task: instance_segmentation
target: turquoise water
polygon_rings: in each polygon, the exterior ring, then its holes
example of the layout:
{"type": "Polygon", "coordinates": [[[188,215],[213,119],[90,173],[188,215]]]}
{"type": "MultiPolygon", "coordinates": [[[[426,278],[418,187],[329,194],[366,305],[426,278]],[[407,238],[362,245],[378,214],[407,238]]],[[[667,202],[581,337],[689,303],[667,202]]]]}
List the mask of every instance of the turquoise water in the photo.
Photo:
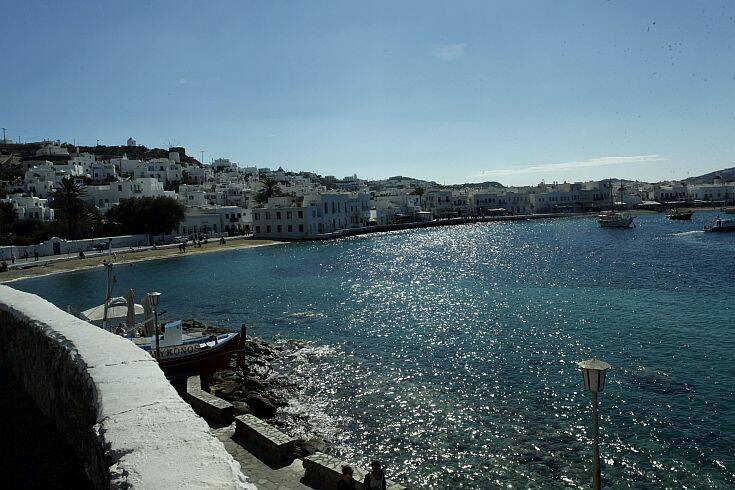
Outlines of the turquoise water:
{"type": "MultiPolygon", "coordinates": [[[[389,474],[422,488],[589,487],[590,480],[589,394],[584,393],[576,361],[596,356],[613,364],[605,391],[600,395],[603,485],[619,488],[725,488],[735,486],[735,316],[735,234],[705,234],[699,230],[712,213],[697,213],[693,222],[670,222],[660,215],[641,216],[632,230],[600,229],[593,219],[570,219],[470,225],[382,234],[322,243],[293,244],[117,266],[118,293],[131,286],[139,293],[159,289],[166,319],[186,318],[237,326],[245,321],[256,335],[274,338],[304,338],[321,347],[311,350],[306,363],[294,363],[293,374],[305,391],[290,410],[294,416],[310,415],[308,432],[330,436],[339,455],[362,462],[374,457],[386,462],[389,474]]],[[[100,303],[105,273],[96,270],[22,281],[14,286],[41,295],[60,306],[81,309],[100,303]]]]}

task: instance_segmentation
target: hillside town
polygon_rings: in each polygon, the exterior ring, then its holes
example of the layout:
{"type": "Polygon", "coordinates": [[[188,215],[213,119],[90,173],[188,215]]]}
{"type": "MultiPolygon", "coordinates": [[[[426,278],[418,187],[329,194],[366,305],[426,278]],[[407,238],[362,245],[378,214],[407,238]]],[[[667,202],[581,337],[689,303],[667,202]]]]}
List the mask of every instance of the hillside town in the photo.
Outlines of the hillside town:
{"type": "Polygon", "coordinates": [[[12,205],[17,220],[31,220],[47,223],[55,220],[54,193],[64,180],[78,182],[81,198],[104,216],[126,199],[169,197],[185,207],[183,218],[169,235],[194,236],[251,235],[256,238],[296,240],[335,236],[343,231],[457,218],[508,215],[528,215],[593,212],[614,207],[630,209],[657,209],[678,206],[722,206],[735,203],[735,182],[714,174],[709,182],[670,181],[658,183],[618,180],[540,183],[534,186],[508,187],[496,182],[448,186],[413,178],[397,176],[382,180],[366,180],[354,175],[341,178],[308,172],[242,165],[221,157],[206,164],[186,155],[186,149],[148,150],[129,137],[123,146],[78,147],[57,141],[17,144],[6,138],[0,143],[1,202],[12,205]]]}

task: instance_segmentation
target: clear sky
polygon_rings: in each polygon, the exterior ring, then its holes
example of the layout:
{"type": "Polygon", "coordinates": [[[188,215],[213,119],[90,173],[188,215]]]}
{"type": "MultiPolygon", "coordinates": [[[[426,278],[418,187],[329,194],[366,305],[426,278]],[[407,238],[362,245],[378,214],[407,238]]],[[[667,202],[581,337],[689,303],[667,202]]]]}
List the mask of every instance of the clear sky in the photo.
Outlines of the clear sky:
{"type": "Polygon", "coordinates": [[[406,175],[449,183],[490,180],[516,184],[615,177],[654,180],[681,178],[735,165],[735,2],[725,1],[399,1],[124,1],[43,2],[4,1],[0,10],[0,123],[14,140],[60,139],[85,144],[123,144],[130,135],[146,146],[164,147],[170,142],[186,147],[190,155],[229,158],[239,163],[371,178],[406,175]]]}

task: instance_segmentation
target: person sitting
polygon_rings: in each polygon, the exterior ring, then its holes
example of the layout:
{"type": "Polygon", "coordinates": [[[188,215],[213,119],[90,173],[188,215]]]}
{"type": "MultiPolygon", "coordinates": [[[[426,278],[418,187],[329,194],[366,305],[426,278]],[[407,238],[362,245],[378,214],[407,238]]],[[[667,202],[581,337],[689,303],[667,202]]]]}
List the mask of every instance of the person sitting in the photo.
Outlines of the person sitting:
{"type": "Polygon", "coordinates": [[[371,472],[366,475],[364,483],[364,490],[386,490],[387,486],[385,476],[380,462],[376,460],[371,462],[371,472]]]}
{"type": "Polygon", "coordinates": [[[337,486],[337,490],[355,490],[356,486],[353,477],[353,469],[347,465],[342,465],[342,476],[337,486]]]}

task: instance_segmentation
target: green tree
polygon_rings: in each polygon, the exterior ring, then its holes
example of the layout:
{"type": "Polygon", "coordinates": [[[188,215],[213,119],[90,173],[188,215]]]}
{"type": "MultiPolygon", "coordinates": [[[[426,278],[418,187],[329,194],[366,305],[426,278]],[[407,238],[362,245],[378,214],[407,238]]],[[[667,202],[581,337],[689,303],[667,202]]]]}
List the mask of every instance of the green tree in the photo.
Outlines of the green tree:
{"type": "Polygon", "coordinates": [[[55,210],[57,214],[56,219],[65,223],[67,227],[67,238],[72,239],[76,239],[80,223],[82,222],[88,209],[87,205],[83,199],[85,192],[85,186],[81,183],[70,177],[64,177],[60,182],[58,187],[52,192],[52,206],[55,210]]]}
{"type": "Polygon", "coordinates": [[[2,202],[0,205],[0,225],[4,227],[11,225],[17,220],[17,214],[15,209],[12,203],[8,202],[2,202]]]}
{"type": "Polygon", "coordinates": [[[269,179],[266,179],[262,182],[264,187],[256,195],[256,201],[262,204],[267,202],[269,198],[282,195],[282,193],[277,181],[269,179]]]}
{"type": "Polygon", "coordinates": [[[424,188],[420,187],[416,187],[410,194],[412,195],[423,196],[424,192],[425,192],[424,188]]]}
{"type": "Polygon", "coordinates": [[[119,204],[106,213],[108,219],[119,224],[122,233],[135,234],[145,233],[151,237],[156,235],[170,233],[177,229],[185,214],[185,207],[174,198],[166,197],[145,197],[125,199],[121,200],[119,204]]]}

